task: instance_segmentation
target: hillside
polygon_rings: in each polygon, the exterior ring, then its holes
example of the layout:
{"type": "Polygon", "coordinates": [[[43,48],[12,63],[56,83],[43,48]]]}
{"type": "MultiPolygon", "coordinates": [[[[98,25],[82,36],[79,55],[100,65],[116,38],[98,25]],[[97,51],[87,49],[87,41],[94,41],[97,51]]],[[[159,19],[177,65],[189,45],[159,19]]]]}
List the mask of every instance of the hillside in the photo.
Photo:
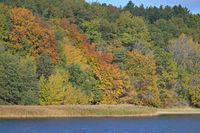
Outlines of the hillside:
{"type": "Polygon", "coordinates": [[[95,3],[90,4],[82,0],[11,0],[0,0],[0,104],[5,105],[52,105],[85,104],[95,105],[102,104],[130,104],[142,106],[159,107],[189,106],[200,107],[200,15],[191,14],[188,9],[181,6],[182,5],[171,7],[149,7],[137,6],[130,1],[125,7],[121,8],[110,5],[95,3]]]}

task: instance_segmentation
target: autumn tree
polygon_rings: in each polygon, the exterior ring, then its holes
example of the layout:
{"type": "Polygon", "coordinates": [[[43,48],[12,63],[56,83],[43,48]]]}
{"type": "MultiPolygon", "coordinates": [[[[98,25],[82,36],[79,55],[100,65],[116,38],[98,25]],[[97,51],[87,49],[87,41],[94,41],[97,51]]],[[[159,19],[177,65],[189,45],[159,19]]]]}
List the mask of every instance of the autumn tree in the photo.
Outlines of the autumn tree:
{"type": "Polygon", "coordinates": [[[78,45],[86,41],[87,40],[87,36],[85,34],[81,34],[79,31],[77,26],[69,21],[70,20],[64,19],[60,19],[59,22],[60,27],[67,31],[68,31],[69,35],[69,39],[70,38],[73,45],[78,45]]]}
{"type": "Polygon", "coordinates": [[[191,106],[200,107],[200,96],[199,98],[200,90],[199,86],[200,82],[200,75],[199,74],[195,74],[190,82],[189,87],[189,95],[190,99],[189,97],[190,101],[190,105],[191,104],[193,105],[191,106]]]}
{"type": "Polygon", "coordinates": [[[64,48],[63,48],[66,59],[66,63],[69,65],[71,65],[76,64],[80,66],[82,70],[86,70],[88,66],[87,65],[87,60],[84,56],[81,50],[78,48],[72,45],[68,44],[64,45],[64,48]]]}
{"type": "Polygon", "coordinates": [[[31,49],[30,47],[27,52],[29,55],[36,56],[41,54],[42,53],[48,53],[51,58],[53,62],[53,63],[57,63],[58,57],[57,59],[56,42],[54,33],[50,30],[48,26],[44,21],[39,18],[34,17],[31,11],[23,8],[13,8],[11,11],[11,18],[12,30],[10,36],[10,38],[14,48],[18,49],[16,50],[24,49],[23,44],[25,40],[26,44],[31,45],[31,49]]]}
{"type": "Polygon", "coordinates": [[[83,44],[82,46],[86,56],[87,56],[89,65],[90,65],[93,75],[91,76],[95,77],[97,83],[96,85],[100,91],[101,90],[103,93],[103,95],[101,99],[100,103],[105,104],[116,104],[119,102],[119,98],[122,94],[125,88],[123,78],[121,74],[121,72],[118,66],[111,64],[113,58],[111,54],[108,54],[100,51],[96,51],[95,49],[95,45],[91,46],[87,44],[83,44]]]}
{"type": "Polygon", "coordinates": [[[68,86],[67,91],[66,89],[64,100],[64,104],[78,104],[83,105],[88,104],[90,103],[90,99],[89,96],[88,96],[83,92],[80,90],[76,89],[71,86],[68,86]]]}
{"type": "Polygon", "coordinates": [[[200,90],[199,86],[195,86],[191,88],[189,94],[190,92],[191,103],[193,106],[200,107],[200,90]]]}
{"type": "Polygon", "coordinates": [[[187,37],[185,34],[182,34],[178,39],[174,39],[170,41],[169,51],[172,53],[175,60],[177,64],[177,65],[181,66],[180,65],[185,69],[189,71],[194,71],[194,67],[199,63],[199,51],[198,44],[194,42],[193,42],[192,38],[187,37]]]}
{"type": "Polygon", "coordinates": [[[137,97],[139,98],[139,103],[137,103],[137,104],[153,106],[158,107],[160,104],[160,95],[157,84],[158,78],[156,74],[156,65],[154,60],[152,57],[148,57],[140,52],[141,51],[136,51],[132,51],[127,54],[127,57],[124,62],[126,67],[125,68],[125,69],[127,73],[131,78],[132,84],[136,89],[137,93],[137,97]]]}
{"type": "Polygon", "coordinates": [[[60,69],[58,69],[47,79],[46,79],[42,76],[40,79],[39,83],[39,87],[40,91],[39,92],[40,96],[39,101],[41,105],[53,105],[70,104],[84,104],[89,103],[89,97],[80,90],[77,90],[74,88],[73,87],[69,81],[69,77],[68,73],[64,70],[60,69]]]}
{"type": "Polygon", "coordinates": [[[39,100],[41,105],[58,105],[63,104],[64,100],[65,93],[68,83],[68,75],[66,73],[62,72],[56,72],[50,76],[47,80],[42,75],[40,78],[39,84],[40,94],[40,98],[39,100]]]}

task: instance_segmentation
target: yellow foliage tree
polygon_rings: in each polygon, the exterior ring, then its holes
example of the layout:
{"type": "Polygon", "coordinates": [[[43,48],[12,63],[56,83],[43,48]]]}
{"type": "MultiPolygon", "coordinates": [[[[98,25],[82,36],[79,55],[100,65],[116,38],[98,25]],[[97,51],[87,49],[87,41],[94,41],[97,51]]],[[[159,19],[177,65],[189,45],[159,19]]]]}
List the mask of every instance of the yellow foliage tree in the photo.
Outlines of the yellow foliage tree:
{"type": "Polygon", "coordinates": [[[89,102],[90,98],[81,91],[73,88],[70,84],[67,88],[66,93],[65,91],[64,104],[80,104],[84,105],[85,104],[89,104],[89,102]]]}
{"type": "Polygon", "coordinates": [[[132,80],[132,85],[136,88],[138,97],[139,99],[139,104],[144,105],[160,106],[160,96],[156,81],[157,82],[158,79],[156,73],[156,67],[154,59],[150,57],[144,55],[140,52],[136,50],[133,51],[128,53],[126,58],[125,61],[124,61],[127,73],[131,78],[132,80]]]}
{"type": "Polygon", "coordinates": [[[42,76],[40,79],[39,85],[40,93],[40,97],[39,101],[41,105],[53,105],[70,104],[88,104],[90,100],[88,96],[86,96],[83,92],[72,87],[71,83],[67,80],[69,80],[68,72],[67,74],[64,70],[59,70],[58,68],[54,74],[50,76],[48,80],[47,80],[42,76]]]}
{"type": "Polygon", "coordinates": [[[46,79],[42,76],[40,79],[39,85],[40,93],[40,100],[39,100],[41,105],[58,105],[63,104],[63,102],[65,94],[67,78],[68,77],[64,74],[58,73],[54,73],[56,74],[51,75],[48,80],[44,80],[46,79]]]}
{"type": "Polygon", "coordinates": [[[81,69],[85,70],[87,67],[87,60],[84,56],[81,50],[76,47],[69,44],[70,45],[64,45],[64,53],[66,58],[67,64],[71,65],[74,64],[78,64],[81,68],[81,69]]]}

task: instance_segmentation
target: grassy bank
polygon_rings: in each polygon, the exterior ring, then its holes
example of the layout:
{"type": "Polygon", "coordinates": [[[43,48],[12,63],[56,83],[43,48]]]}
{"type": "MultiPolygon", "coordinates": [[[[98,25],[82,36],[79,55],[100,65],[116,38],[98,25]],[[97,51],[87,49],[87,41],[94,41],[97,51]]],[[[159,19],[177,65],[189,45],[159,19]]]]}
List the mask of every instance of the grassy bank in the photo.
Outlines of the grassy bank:
{"type": "Polygon", "coordinates": [[[89,105],[68,105],[66,106],[0,106],[0,118],[38,118],[59,117],[123,117],[144,116],[155,116],[159,115],[176,114],[200,114],[200,109],[188,108],[165,109],[159,109],[147,107],[141,107],[130,105],[99,105],[95,106],[89,105]]]}

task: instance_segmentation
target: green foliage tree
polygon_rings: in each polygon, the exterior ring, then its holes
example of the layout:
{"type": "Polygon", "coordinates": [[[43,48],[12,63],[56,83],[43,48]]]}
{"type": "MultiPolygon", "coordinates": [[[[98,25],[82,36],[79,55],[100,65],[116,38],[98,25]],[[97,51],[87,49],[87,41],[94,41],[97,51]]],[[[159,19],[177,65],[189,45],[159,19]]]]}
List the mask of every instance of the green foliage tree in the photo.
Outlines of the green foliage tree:
{"type": "Polygon", "coordinates": [[[38,90],[37,81],[34,64],[33,65],[32,60],[27,60],[26,62],[22,63],[20,61],[18,56],[10,54],[9,52],[4,52],[0,54],[0,86],[1,92],[0,97],[2,105],[3,104],[37,104],[38,97],[38,90]]]}
{"type": "Polygon", "coordinates": [[[178,75],[175,61],[173,59],[172,55],[164,50],[165,49],[159,48],[155,48],[155,53],[154,51],[156,63],[156,71],[159,76],[158,84],[160,89],[165,89],[169,90],[173,88],[174,88],[175,84],[176,84],[176,80],[178,75]]]}
{"type": "Polygon", "coordinates": [[[117,38],[114,38],[120,41],[119,42],[124,45],[129,43],[133,41],[138,42],[146,43],[150,41],[150,38],[147,25],[146,24],[143,19],[144,18],[132,16],[132,14],[130,12],[126,11],[120,14],[118,19],[116,20],[116,24],[118,28],[117,31],[117,38]]]}
{"type": "Polygon", "coordinates": [[[150,27],[150,31],[151,37],[155,43],[155,45],[162,48],[167,49],[168,43],[168,41],[172,38],[178,37],[180,33],[177,26],[170,21],[164,20],[165,19],[162,19],[158,20],[153,24],[148,27],[150,27]]]}
{"type": "Polygon", "coordinates": [[[52,74],[53,70],[53,66],[54,66],[51,60],[47,54],[43,54],[39,56],[37,60],[37,72],[36,70],[37,74],[37,77],[38,79],[43,75],[46,79],[52,74]]]}
{"type": "Polygon", "coordinates": [[[183,67],[179,66],[181,67],[178,67],[177,72],[178,72],[178,76],[176,84],[174,88],[175,92],[176,91],[178,95],[178,100],[180,104],[187,105],[189,104],[189,86],[191,81],[191,77],[190,73],[186,71],[183,67]]]}
{"type": "Polygon", "coordinates": [[[22,66],[20,74],[21,72],[21,82],[23,83],[23,87],[20,88],[24,91],[21,92],[21,100],[20,104],[30,105],[33,104],[38,104],[39,100],[38,102],[39,94],[38,83],[36,71],[36,65],[35,61],[31,58],[29,57],[24,58],[26,59],[21,59],[20,63],[22,66]]]}
{"type": "Polygon", "coordinates": [[[88,22],[84,22],[81,24],[81,28],[84,32],[85,33],[89,35],[89,40],[90,42],[94,42],[98,44],[101,44],[102,42],[102,36],[100,31],[99,33],[100,23],[101,20],[95,20],[88,22]]]}
{"type": "Polygon", "coordinates": [[[184,19],[186,24],[188,25],[186,26],[190,28],[190,30],[189,35],[193,37],[194,41],[200,43],[200,36],[199,38],[200,32],[200,24],[199,23],[200,19],[200,15],[198,14],[194,14],[192,15],[191,15],[188,17],[184,19]]]}
{"type": "Polygon", "coordinates": [[[1,19],[0,24],[0,43],[4,44],[5,48],[10,47],[9,44],[10,46],[9,41],[9,33],[11,29],[11,23],[9,18],[10,16],[10,8],[7,6],[3,4],[0,4],[0,21],[1,19]]]}
{"type": "Polygon", "coordinates": [[[180,5],[176,5],[172,7],[168,6],[168,5],[164,7],[162,5],[159,7],[152,6],[144,8],[144,5],[138,6],[136,5],[131,1],[130,0],[124,8],[124,10],[130,11],[134,16],[141,16],[145,18],[145,19],[151,23],[152,23],[160,19],[165,19],[167,20],[173,17],[184,18],[188,16],[189,16],[190,13],[188,9],[180,5]]]}
{"type": "Polygon", "coordinates": [[[95,87],[96,82],[94,78],[90,77],[88,73],[82,71],[78,65],[71,65],[68,69],[70,75],[69,80],[73,86],[73,87],[78,89],[85,93],[87,95],[91,97],[92,99],[91,103],[92,102],[94,104],[100,102],[101,96],[101,91],[97,89],[96,85],[95,87]]]}

